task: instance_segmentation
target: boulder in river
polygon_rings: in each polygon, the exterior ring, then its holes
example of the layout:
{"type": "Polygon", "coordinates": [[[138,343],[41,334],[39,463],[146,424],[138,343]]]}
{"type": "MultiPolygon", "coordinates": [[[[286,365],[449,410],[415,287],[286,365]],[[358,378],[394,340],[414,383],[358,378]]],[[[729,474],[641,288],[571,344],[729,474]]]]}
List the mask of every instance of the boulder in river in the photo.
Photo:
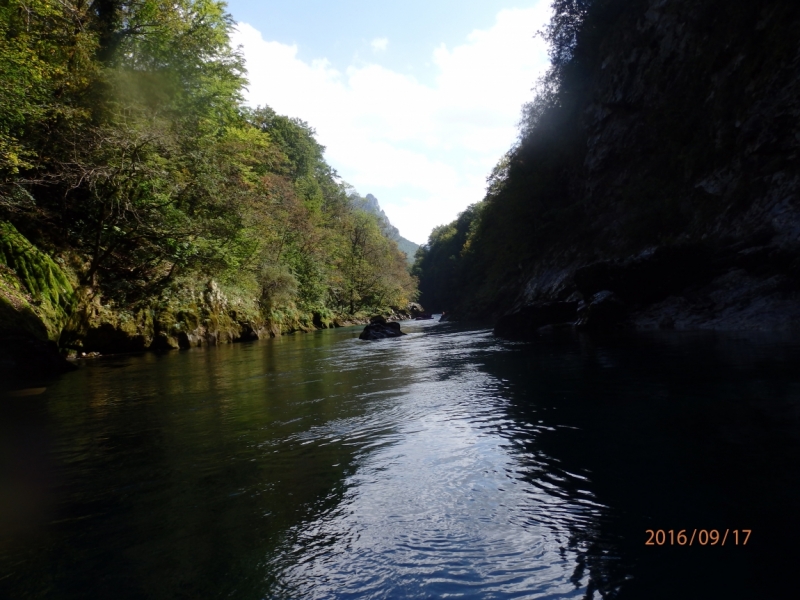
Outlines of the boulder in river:
{"type": "Polygon", "coordinates": [[[405,335],[407,335],[400,330],[400,324],[396,322],[373,322],[366,326],[362,333],[360,334],[359,339],[366,340],[375,340],[387,338],[398,337],[405,335]]]}

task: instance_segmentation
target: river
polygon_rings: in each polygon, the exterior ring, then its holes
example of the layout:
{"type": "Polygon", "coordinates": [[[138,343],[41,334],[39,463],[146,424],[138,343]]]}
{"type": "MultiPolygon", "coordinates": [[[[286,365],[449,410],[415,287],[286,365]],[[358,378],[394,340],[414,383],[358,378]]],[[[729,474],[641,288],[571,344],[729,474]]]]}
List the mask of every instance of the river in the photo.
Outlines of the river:
{"type": "Polygon", "coordinates": [[[489,330],[433,321],[404,322],[405,338],[372,342],[357,340],[360,328],[344,328],[221,347],[97,359],[47,385],[42,394],[0,396],[0,598],[234,598],[793,598],[800,543],[800,345],[790,335],[697,333],[619,334],[601,337],[558,332],[527,344],[496,339],[489,330]]]}

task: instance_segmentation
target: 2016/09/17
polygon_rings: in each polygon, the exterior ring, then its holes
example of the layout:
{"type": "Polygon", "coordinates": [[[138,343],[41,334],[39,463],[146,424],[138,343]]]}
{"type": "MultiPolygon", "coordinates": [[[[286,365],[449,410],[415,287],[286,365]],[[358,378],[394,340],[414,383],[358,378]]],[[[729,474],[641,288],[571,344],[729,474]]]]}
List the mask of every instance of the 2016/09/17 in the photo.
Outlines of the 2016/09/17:
{"type": "Polygon", "coordinates": [[[687,545],[692,546],[696,540],[701,546],[710,545],[719,545],[724,546],[728,539],[729,533],[732,534],[732,540],[735,545],[747,545],[752,530],[747,529],[737,530],[726,529],[721,539],[720,532],[715,529],[710,530],[700,529],[693,529],[690,536],[685,529],[681,530],[676,533],[675,530],[651,530],[649,529],[645,532],[650,535],[644,544],[652,546],[656,545],[661,546],[666,544],[683,546],[687,545]]]}

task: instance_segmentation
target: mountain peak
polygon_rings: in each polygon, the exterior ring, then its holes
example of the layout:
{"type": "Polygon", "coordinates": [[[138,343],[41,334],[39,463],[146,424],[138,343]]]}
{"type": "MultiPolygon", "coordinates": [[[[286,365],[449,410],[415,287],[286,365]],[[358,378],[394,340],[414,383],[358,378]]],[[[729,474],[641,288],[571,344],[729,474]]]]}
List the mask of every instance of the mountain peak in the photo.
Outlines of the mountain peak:
{"type": "Polygon", "coordinates": [[[408,264],[413,264],[416,251],[420,246],[401,236],[399,231],[396,227],[392,225],[384,211],[381,208],[378,200],[373,194],[369,193],[362,197],[354,192],[350,194],[351,202],[360,209],[378,216],[381,221],[385,235],[396,242],[401,251],[405,252],[408,264]]]}

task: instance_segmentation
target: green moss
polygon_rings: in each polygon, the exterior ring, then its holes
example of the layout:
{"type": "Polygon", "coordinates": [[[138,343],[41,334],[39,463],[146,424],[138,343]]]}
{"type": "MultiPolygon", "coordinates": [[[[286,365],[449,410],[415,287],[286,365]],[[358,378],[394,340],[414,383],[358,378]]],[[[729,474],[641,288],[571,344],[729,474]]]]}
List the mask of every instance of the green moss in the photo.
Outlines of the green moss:
{"type": "Polygon", "coordinates": [[[0,221],[0,293],[4,307],[0,316],[0,328],[7,330],[22,330],[34,333],[40,338],[58,340],[60,333],[73,311],[76,303],[75,290],[67,275],[52,258],[34,246],[9,223],[0,221]]]}

